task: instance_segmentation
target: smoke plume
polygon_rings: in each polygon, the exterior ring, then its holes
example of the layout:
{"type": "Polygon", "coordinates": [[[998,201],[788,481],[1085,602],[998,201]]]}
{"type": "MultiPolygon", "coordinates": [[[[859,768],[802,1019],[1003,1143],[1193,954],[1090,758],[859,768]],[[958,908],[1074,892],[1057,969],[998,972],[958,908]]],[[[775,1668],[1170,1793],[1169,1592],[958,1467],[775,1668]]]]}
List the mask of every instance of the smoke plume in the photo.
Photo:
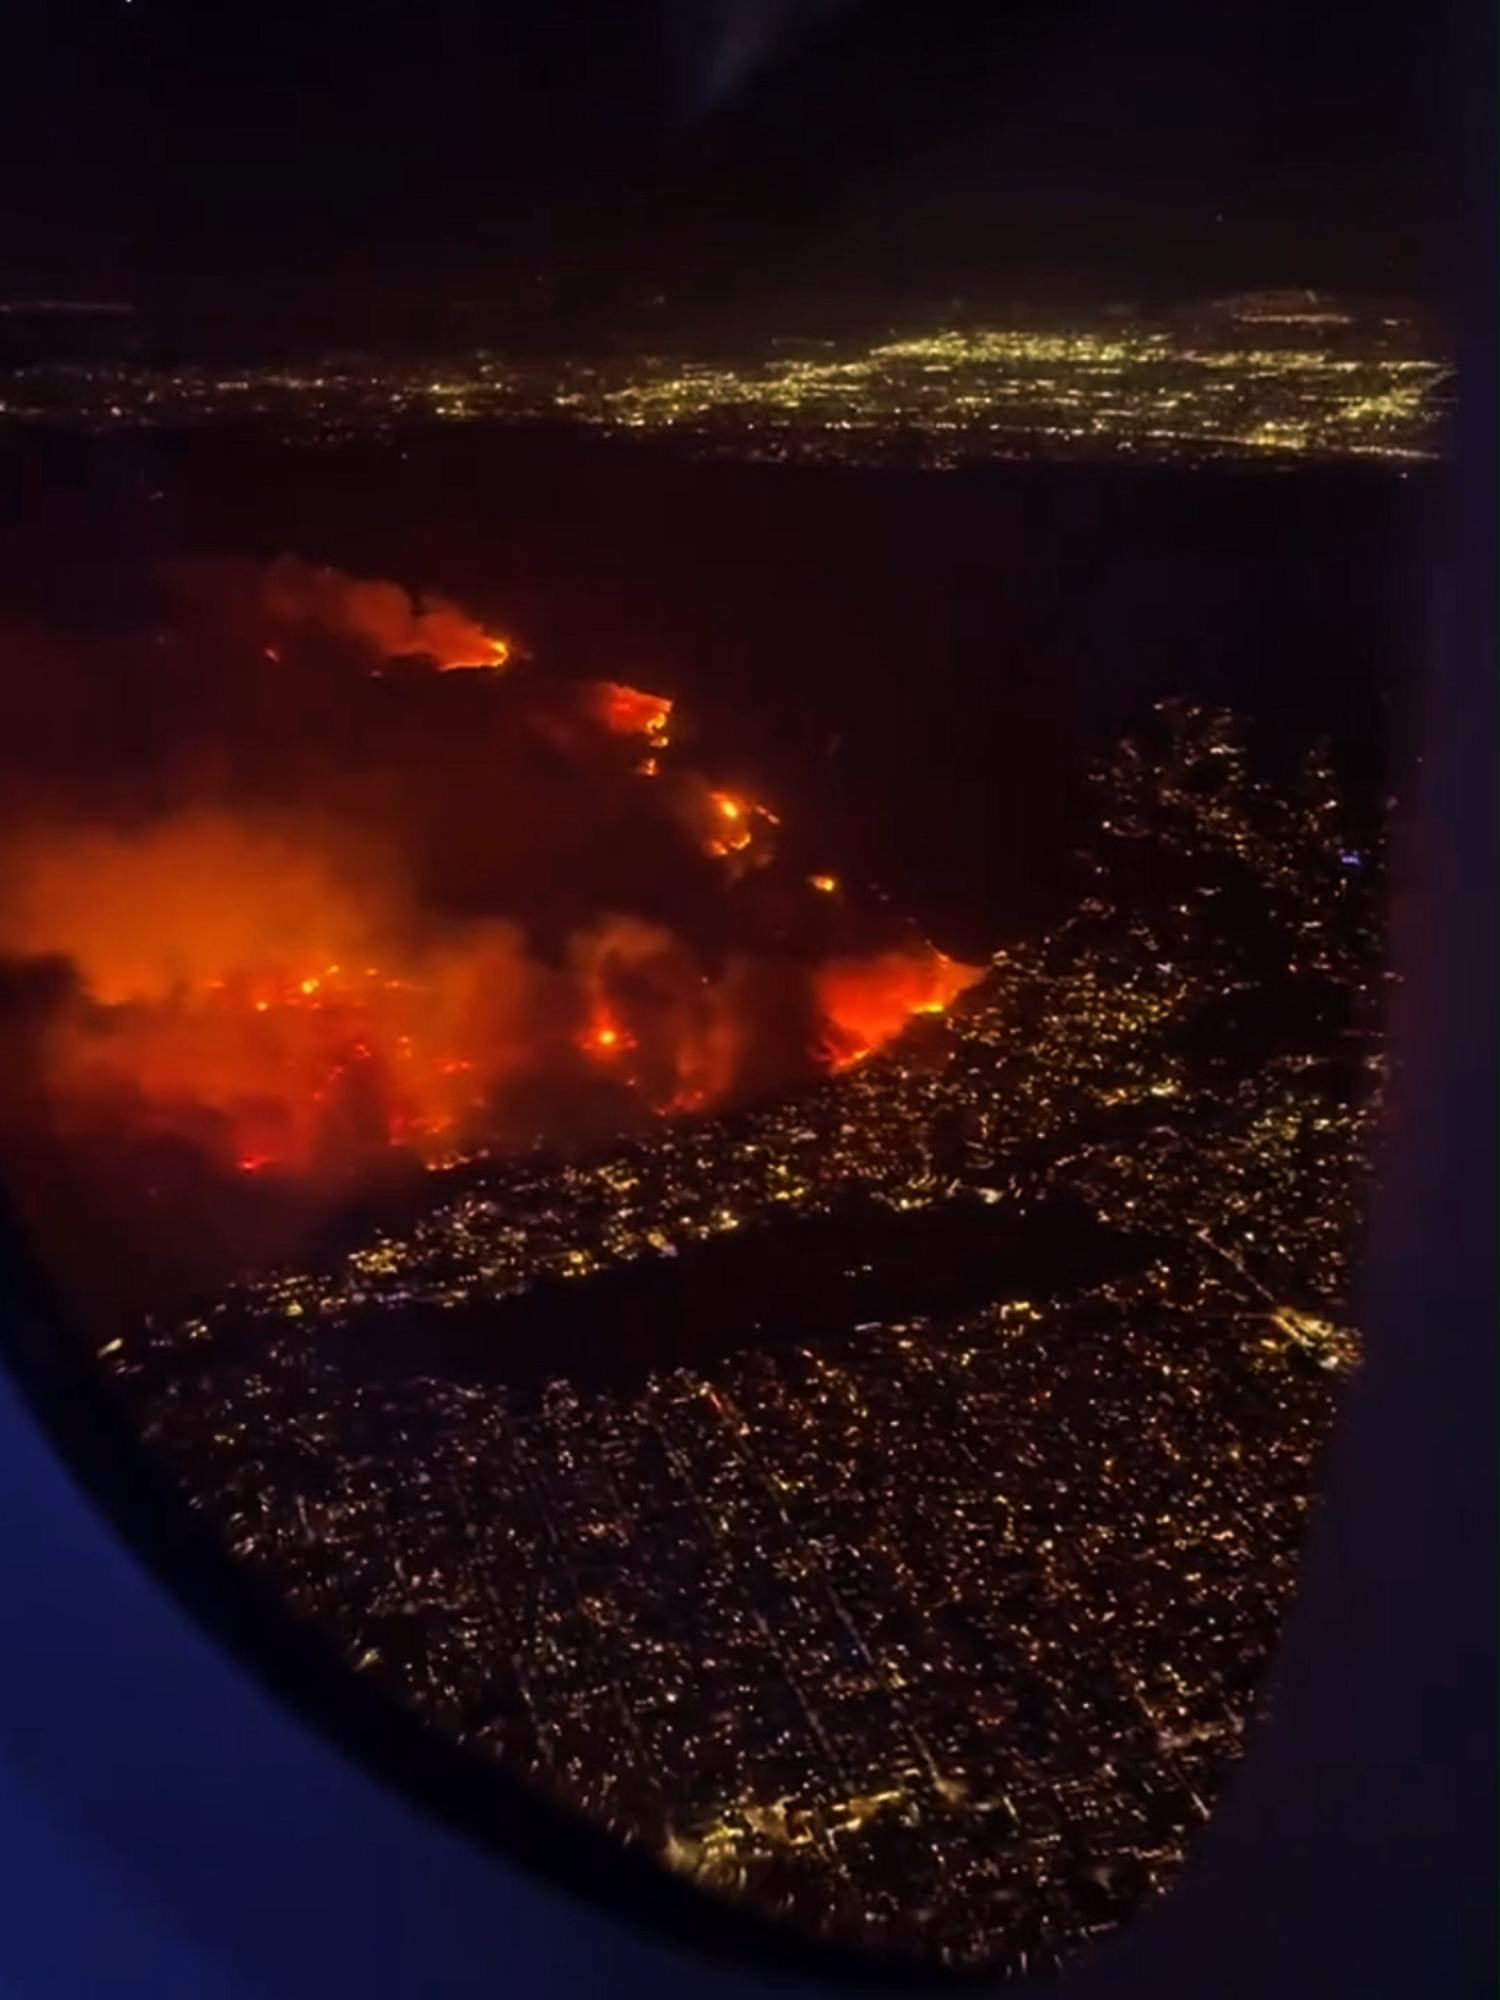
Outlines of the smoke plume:
{"type": "Polygon", "coordinates": [[[418,600],[392,581],[354,579],[330,567],[314,567],[289,554],[274,561],[265,572],[260,599],[269,627],[286,630],[310,628],[365,646],[381,660],[413,655],[427,658],[439,669],[504,666],[511,653],[507,641],[489,634],[453,602],[432,593],[418,600]]]}

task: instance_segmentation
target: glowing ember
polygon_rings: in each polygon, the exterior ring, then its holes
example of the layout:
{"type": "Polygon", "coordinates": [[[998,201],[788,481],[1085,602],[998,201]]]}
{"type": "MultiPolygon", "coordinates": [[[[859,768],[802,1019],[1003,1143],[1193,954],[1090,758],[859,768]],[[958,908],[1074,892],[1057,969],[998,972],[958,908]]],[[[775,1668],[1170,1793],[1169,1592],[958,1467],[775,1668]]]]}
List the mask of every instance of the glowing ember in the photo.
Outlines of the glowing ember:
{"type": "Polygon", "coordinates": [[[837,879],[830,875],[823,874],[810,877],[809,882],[812,888],[822,894],[833,894],[837,892],[839,885],[837,879]]]}
{"type": "Polygon", "coordinates": [[[605,1022],[595,1026],[582,1040],[582,1046],[587,1053],[604,1058],[609,1058],[620,1054],[633,1045],[632,1039],[612,1022],[605,1022]]]}

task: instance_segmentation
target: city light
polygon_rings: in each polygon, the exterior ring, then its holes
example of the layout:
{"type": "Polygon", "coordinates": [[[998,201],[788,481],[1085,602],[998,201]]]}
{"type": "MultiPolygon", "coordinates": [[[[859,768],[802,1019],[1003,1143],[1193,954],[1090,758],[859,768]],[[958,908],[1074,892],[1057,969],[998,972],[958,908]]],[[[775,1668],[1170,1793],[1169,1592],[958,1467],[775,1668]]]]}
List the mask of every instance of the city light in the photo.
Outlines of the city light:
{"type": "MultiPolygon", "coordinates": [[[[588,1157],[476,1160],[432,1178],[432,1205],[322,1264],[249,1278],[181,1324],[133,1327],[105,1346],[106,1365],[227,1541],[365,1671],[451,1734],[714,1888],[816,1927],[830,1907],[856,1909],[865,1943],[909,1941],[942,1962],[1000,1967],[1060,1961],[1171,1881],[1240,1751],[1290,1594],[1338,1380],[1357,1360],[1349,1277],[1381,1088],[1384,973],[1377,854],[1350,872],[1334,774],[1314,755],[1291,784],[1260,779],[1231,717],[1170,706],[1099,775],[1100,854],[1074,912],[1045,939],[1009,948],[948,1007],[789,1104],[684,1119],[588,1157]],[[698,1353],[601,1387],[587,1377],[626,1334],[609,1306],[589,1347],[563,1352],[525,1316],[558,1285],[696,1270],[738,1256],[698,1353]],[[963,1260],[912,1250],[905,1310],[886,1302],[898,1246],[931,1229],[990,1230],[985,1300],[943,1299],[963,1260]],[[1198,1028],[1229,998],[1280,1036],[1200,1060],[1198,1028]],[[1340,1027],[1334,1037],[1281,1007],[1281,980],[1316,981],[1340,1027]],[[1250,891],[1271,928],[1253,966],[1221,912],[1250,891]],[[441,1327],[468,1328],[467,1368],[445,1370],[441,1327]],[[824,1230],[831,1264],[796,1248],[824,1230]],[[374,1360],[407,1342],[404,1369],[374,1360]]],[[[602,1061],[622,1046],[617,1023],[600,1016],[584,1045],[602,1061]]]]}
{"type": "MultiPolygon", "coordinates": [[[[102,430],[255,420],[296,438],[376,433],[435,418],[462,424],[559,423],[625,436],[669,434],[690,451],[775,460],[947,466],[999,458],[1116,456],[1136,461],[1224,458],[1420,461],[1438,455],[1452,371],[1427,349],[1415,321],[1315,302],[1303,308],[1271,296],[1213,303],[1164,320],[1083,317],[1069,328],[997,323],[794,357],[776,352],[738,366],[646,353],[606,363],[565,358],[521,365],[483,353],[446,356],[441,366],[369,355],[221,372],[203,365],[155,369],[130,364],[24,370],[8,380],[0,420],[40,419],[102,430]]],[[[451,667],[499,668],[512,657],[505,641],[487,638],[455,652],[451,667]]]]}

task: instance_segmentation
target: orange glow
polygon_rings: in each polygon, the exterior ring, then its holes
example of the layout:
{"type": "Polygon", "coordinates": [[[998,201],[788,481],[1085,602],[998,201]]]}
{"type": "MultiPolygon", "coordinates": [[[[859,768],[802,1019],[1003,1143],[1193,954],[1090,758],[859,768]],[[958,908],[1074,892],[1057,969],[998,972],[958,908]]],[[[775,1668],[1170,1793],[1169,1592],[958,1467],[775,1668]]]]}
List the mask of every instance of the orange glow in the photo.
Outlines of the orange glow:
{"type": "Polygon", "coordinates": [[[983,969],[960,964],[931,947],[904,953],[889,953],[871,960],[834,960],[819,970],[814,986],[825,1026],[822,1054],[828,1067],[836,1071],[849,1067],[890,1042],[915,1016],[940,1014],[983,976],[983,969]]]}
{"type": "Polygon", "coordinates": [[[77,966],[90,1009],[59,1024],[50,1042],[51,1087],[81,1116],[92,1106],[134,1100],[150,1122],[193,1133],[247,1174],[275,1166],[299,1175],[350,1163],[392,1142],[427,1155],[438,1136],[484,1129],[490,1089],[535,1061],[535,1018],[546,1010],[549,976],[529,960],[517,935],[498,923],[479,925],[454,945],[417,947],[399,934],[398,913],[367,887],[355,895],[318,852],[218,817],[196,816],[162,824],[133,841],[94,833],[54,837],[42,848],[5,856],[0,873],[0,939],[29,956],[65,955],[77,966]],[[392,957],[374,955],[383,935],[392,957]]]}
{"type": "MultiPolygon", "coordinates": [[[[733,876],[770,862],[777,816],[744,791],[719,789],[665,758],[674,709],[669,699],[616,683],[587,684],[551,710],[518,679],[502,691],[445,687],[439,672],[506,661],[510,649],[450,603],[284,561],[255,581],[270,647],[246,646],[253,720],[279,752],[282,704],[297,778],[263,806],[167,807],[173,789],[148,794],[156,819],[121,813],[109,832],[93,790],[82,793],[76,819],[0,828],[0,956],[65,966],[38,1042],[37,1091],[61,1130],[171,1133],[230,1171],[338,1180],[394,1145],[433,1164],[541,1132],[568,1140],[635,1103],[643,1114],[703,1111],[806,1075],[810,1060],[841,1069],[886,1043],[917,1011],[941,1011],[977,974],[923,947],[866,961],[840,957],[816,972],[773,942],[736,953],[721,925],[705,925],[713,949],[591,899],[589,821],[557,878],[573,927],[557,930],[547,898],[549,841],[602,769],[612,812],[625,768],[666,772],[642,815],[654,843],[677,837],[685,881],[697,896],[705,849],[733,876]],[[368,787],[342,735],[316,742],[291,697],[302,667],[315,684],[320,656],[301,626],[340,640],[328,712],[344,717],[361,692],[348,648],[375,660],[424,655],[434,670],[419,713],[472,736],[488,704],[526,730],[560,713],[558,766],[536,795],[557,823],[522,823],[532,794],[490,782],[491,764],[476,757],[453,804],[463,853],[515,850],[514,873],[482,878],[472,900],[428,907],[409,826],[427,827],[421,764],[405,792],[400,741],[368,787]],[[525,908],[543,949],[489,909],[525,908]],[[808,1047],[809,986],[820,1022],[821,1046],[808,1047]],[[262,649],[297,663],[269,670],[262,649]]],[[[204,763],[215,799],[260,797],[248,780],[236,791],[234,756],[211,737],[204,763]]],[[[621,865],[602,872],[629,909],[628,823],[607,819],[621,865]]],[[[377,689],[376,724],[405,708],[377,689]]],[[[810,889],[832,895],[834,877],[812,876],[810,889]]]]}
{"type": "MultiPolygon", "coordinates": [[[[339,1175],[392,1145],[434,1162],[494,1142],[496,1094],[524,1081],[565,1087],[566,1070],[551,1070],[558,1021],[575,1023],[573,1045],[638,1098],[643,1113],[706,1110],[734,1096],[759,1045],[764,986],[754,961],[733,961],[711,976],[693,949],[667,930],[616,916],[573,938],[563,965],[541,965],[510,926],[491,921],[424,943],[388,884],[344,880],[317,846],[216,814],[169,820],[136,837],[75,832],[0,851],[0,941],[25,957],[65,956],[76,967],[84,1001],[58,1018],[48,1042],[49,1091],[82,1126],[114,1107],[152,1128],[178,1131],[245,1174],[339,1175]]],[[[787,1046],[776,1061],[795,1064],[799,1052],[787,1046]]]]}
{"type": "Polygon", "coordinates": [[[607,1059],[622,1053],[633,1045],[631,1039],[618,1027],[608,1020],[592,1027],[583,1038],[581,1045],[588,1054],[607,1059]]]}
{"type": "Polygon", "coordinates": [[[673,703],[667,698],[617,683],[600,683],[598,693],[600,718],[612,734],[643,737],[654,752],[668,748],[673,703]]]}
{"type": "Polygon", "coordinates": [[[825,894],[832,894],[837,892],[839,885],[837,879],[830,875],[815,875],[809,878],[810,886],[820,893],[825,894]]]}
{"type": "Polygon", "coordinates": [[[710,791],[707,798],[710,826],[704,840],[705,851],[720,856],[741,854],[755,843],[764,830],[779,824],[776,815],[756,801],[724,791],[710,791]]]}
{"type": "MultiPolygon", "coordinates": [[[[268,621],[284,629],[311,628],[356,642],[383,660],[415,655],[430,659],[439,670],[502,668],[509,662],[513,650],[507,641],[491,634],[451,600],[436,594],[414,596],[393,582],[350,577],[332,568],[314,566],[284,555],[268,567],[261,584],[261,607],[268,621]]],[[[267,651],[279,658],[278,648],[267,651]]]]}

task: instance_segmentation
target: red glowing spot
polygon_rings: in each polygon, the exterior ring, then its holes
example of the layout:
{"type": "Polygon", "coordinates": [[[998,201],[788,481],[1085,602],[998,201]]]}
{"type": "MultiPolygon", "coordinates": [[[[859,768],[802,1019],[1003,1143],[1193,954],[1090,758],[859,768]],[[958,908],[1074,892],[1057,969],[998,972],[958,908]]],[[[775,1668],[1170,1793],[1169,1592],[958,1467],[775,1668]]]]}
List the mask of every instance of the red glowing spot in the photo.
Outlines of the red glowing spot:
{"type": "Polygon", "coordinates": [[[596,1023],[581,1039],[581,1045],[585,1052],[605,1060],[612,1059],[626,1050],[634,1047],[634,1040],[612,1020],[605,1019],[596,1023]]]}

